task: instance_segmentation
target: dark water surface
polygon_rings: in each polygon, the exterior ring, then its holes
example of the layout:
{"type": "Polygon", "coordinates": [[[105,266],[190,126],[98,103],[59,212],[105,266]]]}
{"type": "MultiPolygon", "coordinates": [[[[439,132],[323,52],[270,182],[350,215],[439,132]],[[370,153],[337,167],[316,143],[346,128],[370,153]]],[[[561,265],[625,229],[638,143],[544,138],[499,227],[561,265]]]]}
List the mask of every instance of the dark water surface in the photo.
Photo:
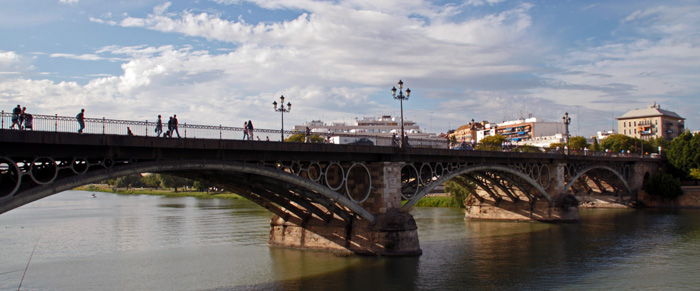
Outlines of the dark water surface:
{"type": "Polygon", "coordinates": [[[417,208],[413,212],[419,227],[419,236],[424,254],[416,258],[341,257],[330,253],[271,248],[266,245],[269,231],[269,212],[247,201],[146,196],[131,196],[97,193],[97,198],[90,198],[91,192],[67,191],[0,215],[0,290],[17,290],[35,244],[36,248],[21,290],[389,290],[483,290],[544,289],[548,290],[643,289],[667,290],[700,288],[700,210],[639,210],[581,209],[581,223],[565,224],[465,221],[461,209],[417,208]]]}

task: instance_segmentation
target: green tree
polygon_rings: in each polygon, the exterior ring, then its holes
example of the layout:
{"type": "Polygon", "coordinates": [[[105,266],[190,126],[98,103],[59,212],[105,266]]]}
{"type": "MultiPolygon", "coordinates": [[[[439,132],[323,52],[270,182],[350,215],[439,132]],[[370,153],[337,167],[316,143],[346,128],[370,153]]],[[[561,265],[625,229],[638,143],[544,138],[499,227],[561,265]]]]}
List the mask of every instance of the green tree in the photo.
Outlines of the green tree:
{"type": "Polygon", "coordinates": [[[143,187],[144,185],[141,181],[141,175],[139,174],[135,174],[133,175],[129,175],[118,178],[117,179],[115,185],[120,188],[124,188],[128,189],[132,187],[143,187]]]}
{"type": "Polygon", "coordinates": [[[570,138],[569,143],[570,150],[578,149],[582,149],[588,147],[588,144],[585,138],[581,136],[575,136],[570,138]]]}
{"type": "MultiPolygon", "coordinates": [[[[303,133],[300,133],[292,135],[283,141],[287,142],[305,142],[305,134],[303,133]]],[[[325,138],[321,136],[312,134],[310,137],[311,142],[314,143],[323,143],[325,142],[325,138]]]]}
{"type": "Polygon", "coordinates": [[[141,179],[141,182],[145,187],[157,189],[161,187],[161,181],[159,175],[153,174],[144,174],[141,179]]]}
{"type": "Polygon", "coordinates": [[[463,178],[458,176],[444,183],[445,188],[445,192],[449,194],[453,202],[461,208],[465,208],[465,202],[467,198],[471,195],[471,190],[475,189],[474,185],[463,178]]]}
{"type": "Polygon", "coordinates": [[[658,172],[653,177],[643,185],[643,189],[652,196],[664,198],[669,199],[675,199],[683,194],[681,187],[680,182],[670,174],[658,172]]]}
{"type": "Polygon", "coordinates": [[[636,139],[630,137],[625,135],[619,134],[614,134],[609,136],[601,142],[602,149],[607,149],[614,153],[619,153],[623,150],[627,151],[631,151],[636,148],[635,145],[637,143],[636,139]]]}
{"type": "Polygon", "coordinates": [[[478,150],[497,151],[501,151],[502,149],[502,144],[506,141],[506,137],[505,137],[501,135],[495,135],[491,136],[488,136],[484,138],[477,144],[476,149],[478,150]]]}
{"type": "Polygon", "coordinates": [[[592,145],[590,145],[589,150],[594,151],[596,152],[600,150],[600,145],[599,147],[598,139],[595,137],[594,136],[592,145]]]}
{"type": "Polygon", "coordinates": [[[689,132],[685,132],[671,141],[666,152],[667,159],[671,166],[677,170],[677,171],[673,173],[683,178],[687,178],[690,174],[692,169],[700,169],[700,134],[693,135],[689,132]]]}
{"type": "Polygon", "coordinates": [[[535,146],[529,145],[521,145],[523,146],[519,146],[517,150],[520,152],[529,153],[541,153],[543,152],[541,148],[535,146]]]}
{"type": "Polygon", "coordinates": [[[162,181],[162,185],[166,188],[173,188],[176,193],[178,188],[191,186],[193,185],[193,181],[188,179],[178,177],[170,175],[164,174],[162,174],[158,176],[160,176],[160,180],[162,181]]]}

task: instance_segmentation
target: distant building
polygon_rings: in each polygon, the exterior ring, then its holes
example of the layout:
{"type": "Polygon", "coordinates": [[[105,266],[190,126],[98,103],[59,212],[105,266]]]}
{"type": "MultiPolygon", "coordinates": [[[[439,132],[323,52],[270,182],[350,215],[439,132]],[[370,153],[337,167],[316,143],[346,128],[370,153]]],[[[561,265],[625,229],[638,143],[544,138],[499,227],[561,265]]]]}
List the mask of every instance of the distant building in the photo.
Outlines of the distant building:
{"type": "Polygon", "coordinates": [[[632,110],[617,118],[618,122],[618,132],[624,135],[645,140],[653,138],[662,138],[666,140],[671,140],[679,135],[685,130],[684,121],[686,119],[673,112],[666,110],[660,108],[660,105],[655,103],[647,108],[632,110]]]}
{"type": "MultiPolygon", "coordinates": [[[[387,146],[392,146],[391,138],[394,134],[400,139],[401,129],[401,122],[400,118],[385,115],[378,118],[372,117],[355,118],[353,122],[348,123],[340,122],[325,123],[320,120],[313,120],[302,125],[295,125],[292,131],[304,132],[306,127],[309,127],[312,133],[326,137],[329,132],[335,137],[345,137],[343,138],[333,138],[332,142],[342,144],[356,142],[361,137],[369,137],[376,145],[387,146]]],[[[409,145],[432,147],[439,147],[443,148],[447,147],[446,139],[437,137],[436,134],[423,132],[417,124],[413,121],[404,119],[404,132],[407,133],[409,145]]]]}
{"type": "Polygon", "coordinates": [[[496,124],[487,123],[483,124],[483,128],[476,130],[476,142],[480,142],[483,138],[494,135],[500,135],[505,136],[508,141],[515,145],[529,145],[541,147],[547,147],[552,143],[559,143],[564,142],[564,124],[557,122],[547,122],[540,120],[535,117],[530,118],[506,121],[496,124]]]}
{"type": "Polygon", "coordinates": [[[484,129],[484,125],[489,123],[488,121],[484,121],[480,123],[475,123],[473,118],[470,123],[459,127],[458,129],[453,132],[449,134],[448,138],[452,138],[459,143],[463,142],[470,143],[478,141],[477,134],[479,131],[484,129]]]}
{"type": "Polygon", "coordinates": [[[611,130],[609,131],[598,131],[597,134],[591,137],[593,140],[593,138],[598,140],[599,141],[606,139],[609,136],[616,133],[615,132],[611,130]]]}

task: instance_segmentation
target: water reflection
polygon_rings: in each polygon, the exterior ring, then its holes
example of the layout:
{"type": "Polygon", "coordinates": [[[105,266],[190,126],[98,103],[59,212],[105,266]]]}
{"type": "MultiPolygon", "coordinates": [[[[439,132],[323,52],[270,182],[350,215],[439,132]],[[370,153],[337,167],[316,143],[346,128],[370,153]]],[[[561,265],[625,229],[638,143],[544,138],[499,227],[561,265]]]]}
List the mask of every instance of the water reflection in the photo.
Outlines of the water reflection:
{"type": "Polygon", "coordinates": [[[700,210],[663,210],[581,209],[581,223],[566,224],[526,223],[465,220],[461,209],[415,208],[414,213],[424,255],[412,258],[391,258],[340,256],[330,253],[267,247],[270,213],[254,204],[243,200],[226,200],[99,194],[97,198],[88,198],[90,193],[69,191],[0,215],[0,289],[16,289],[33,246],[41,238],[22,288],[37,290],[106,290],[305,290],[309,289],[342,290],[545,289],[695,289],[700,283],[700,276],[695,276],[700,259],[700,210]]]}

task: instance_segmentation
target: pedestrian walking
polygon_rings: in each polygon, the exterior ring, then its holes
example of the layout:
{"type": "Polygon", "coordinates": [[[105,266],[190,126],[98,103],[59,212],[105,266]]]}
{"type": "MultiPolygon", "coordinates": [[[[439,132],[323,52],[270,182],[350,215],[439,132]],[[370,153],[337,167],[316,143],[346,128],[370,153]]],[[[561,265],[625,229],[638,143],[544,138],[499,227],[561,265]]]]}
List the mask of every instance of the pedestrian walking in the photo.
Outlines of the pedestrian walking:
{"type": "Polygon", "coordinates": [[[25,113],[24,116],[24,129],[27,130],[33,130],[33,115],[29,114],[30,113],[25,113]]]}
{"type": "Polygon", "coordinates": [[[173,130],[172,128],[171,133],[171,137],[174,130],[175,134],[176,132],[179,139],[181,137],[179,133],[178,126],[178,121],[176,115],[174,114],[172,121],[173,130]]]}
{"type": "Polygon", "coordinates": [[[130,129],[130,127],[127,127],[127,136],[133,136],[133,133],[130,129]]]}
{"type": "Polygon", "coordinates": [[[23,123],[25,119],[25,117],[26,107],[23,107],[19,117],[19,128],[20,130],[23,129],[23,123]]]}
{"type": "Polygon", "coordinates": [[[248,131],[248,122],[246,121],[244,121],[244,127],[243,125],[244,131],[243,140],[247,140],[249,136],[248,131]]]}
{"type": "Polygon", "coordinates": [[[171,137],[172,132],[173,128],[173,117],[171,117],[173,116],[169,117],[168,126],[167,136],[170,137],[171,137]]]}
{"type": "Polygon", "coordinates": [[[85,129],[84,117],[84,113],[85,109],[81,109],[81,112],[76,115],[76,118],[79,124],[80,127],[77,132],[82,134],[84,127],[85,129]]]}
{"type": "Polygon", "coordinates": [[[162,115],[158,115],[158,118],[155,130],[155,132],[157,135],[157,137],[161,137],[160,136],[163,132],[163,126],[161,116],[162,115]]]}
{"type": "Polygon", "coordinates": [[[21,126],[19,120],[21,113],[21,106],[18,104],[13,110],[11,119],[12,123],[10,129],[13,129],[16,124],[20,130],[21,128],[21,126]]]}
{"type": "Polygon", "coordinates": [[[309,143],[310,141],[310,128],[307,126],[305,129],[305,143],[309,143]]]}
{"type": "Polygon", "coordinates": [[[249,138],[249,140],[253,140],[254,138],[254,128],[251,120],[249,120],[247,126],[249,138]]]}

